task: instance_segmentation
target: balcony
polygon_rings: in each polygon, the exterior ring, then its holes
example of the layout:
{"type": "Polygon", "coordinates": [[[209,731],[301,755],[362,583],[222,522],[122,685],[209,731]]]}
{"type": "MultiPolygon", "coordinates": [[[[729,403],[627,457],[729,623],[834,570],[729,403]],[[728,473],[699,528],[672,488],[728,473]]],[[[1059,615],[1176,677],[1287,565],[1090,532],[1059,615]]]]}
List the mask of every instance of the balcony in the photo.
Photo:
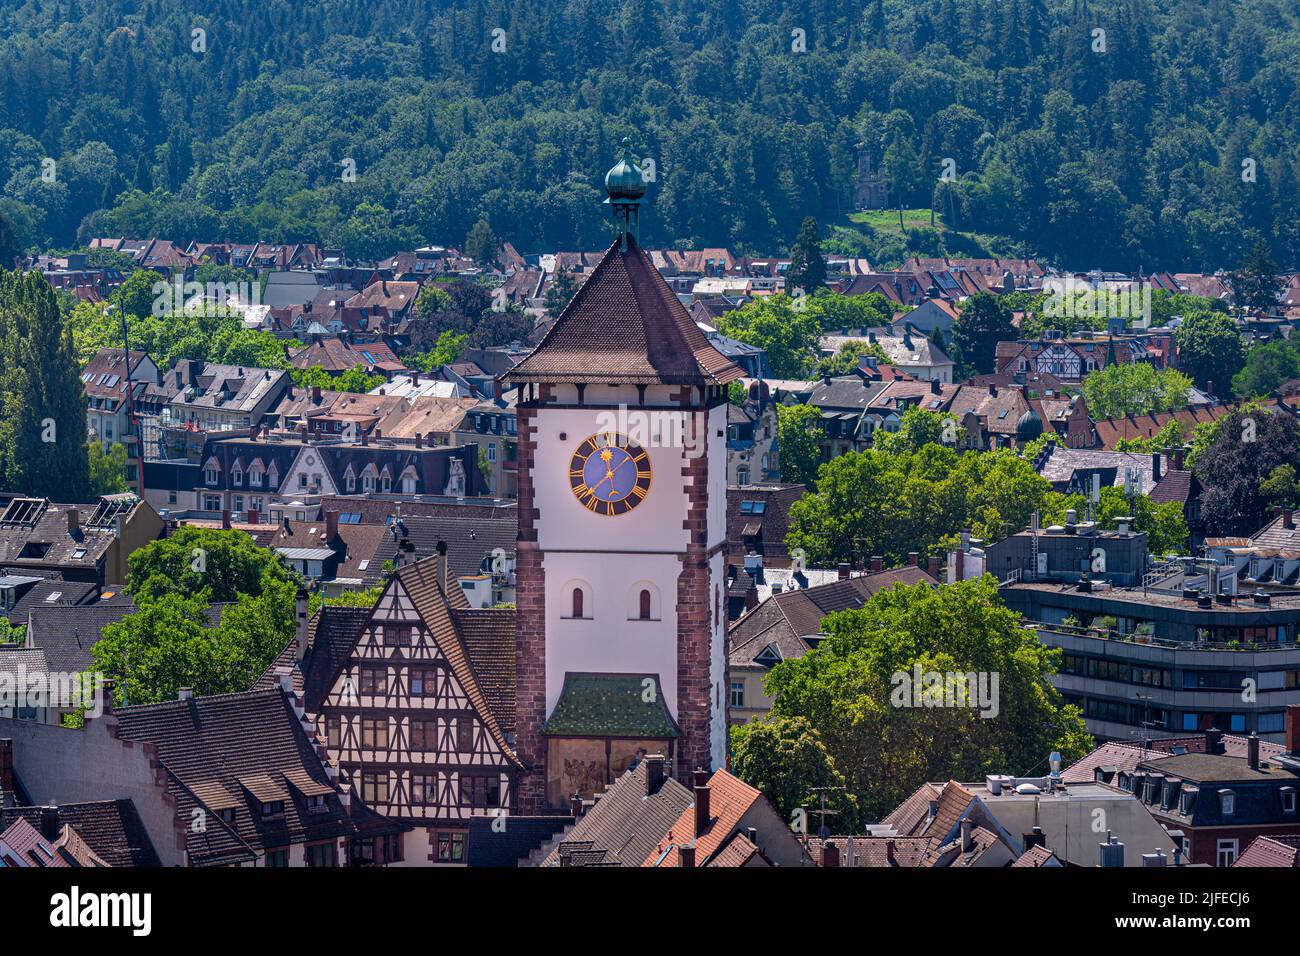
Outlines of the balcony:
{"type": "Polygon", "coordinates": [[[1295,649],[1297,645],[1294,641],[1282,642],[1214,642],[1198,640],[1192,641],[1180,641],[1158,638],[1153,635],[1134,632],[1124,633],[1112,629],[1024,620],[1025,625],[1039,632],[1045,631],[1077,638],[1086,638],[1149,646],[1172,650],[1190,651],[1241,652],[1263,652],[1295,649]]]}

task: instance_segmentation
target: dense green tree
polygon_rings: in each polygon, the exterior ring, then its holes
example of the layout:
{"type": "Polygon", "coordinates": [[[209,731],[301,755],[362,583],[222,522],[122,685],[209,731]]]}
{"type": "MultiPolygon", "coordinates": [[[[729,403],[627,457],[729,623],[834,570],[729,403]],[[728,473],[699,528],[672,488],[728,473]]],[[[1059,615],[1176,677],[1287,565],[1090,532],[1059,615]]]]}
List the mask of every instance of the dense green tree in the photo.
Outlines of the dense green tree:
{"type": "Polygon", "coordinates": [[[106,451],[100,442],[91,441],[88,450],[88,459],[90,490],[92,496],[121,493],[128,491],[127,476],[127,459],[126,446],[119,444],[111,444],[106,451]]]}
{"type": "Polygon", "coordinates": [[[758,720],[731,728],[731,771],[742,780],[763,792],[781,817],[790,822],[798,808],[820,808],[820,794],[815,794],[812,788],[827,789],[827,808],[835,813],[833,833],[855,832],[856,800],[845,789],[844,777],[837,771],[821,737],[810,721],[803,717],[758,720]]]}
{"type": "Polygon", "coordinates": [[[489,267],[495,265],[497,260],[498,239],[486,219],[479,219],[470,230],[464,242],[464,254],[482,266],[489,267]]]}
{"type": "Polygon", "coordinates": [[[788,290],[801,289],[808,294],[815,293],[825,287],[826,273],[826,260],[821,250],[819,229],[815,218],[810,216],[804,219],[798,234],[791,248],[791,261],[786,273],[786,286],[788,290]]]}
{"type": "Polygon", "coordinates": [[[820,412],[815,407],[807,405],[779,405],[777,409],[779,458],[783,482],[803,484],[811,489],[816,486],[817,472],[822,460],[821,445],[823,434],[820,412]]]}
{"type": "Polygon", "coordinates": [[[771,374],[778,378],[801,378],[811,370],[821,329],[817,312],[808,304],[816,298],[796,299],[783,293],[775,296],[755,298],[741,308],[722,314],[717,327],[725,335],[764,349],[771,374]]]}
{"type": "Polygon", "coordinates": [[[1051,484],[1035,472],[1031,463],[1007,449],[984,453],[960,453],[951,445],[928,442],[914,446],[936,427],[933,421],[916,417],[902,440],[880,439],[880,447],[838,456],[820,466],[815,491],[805,495],[791,506],[787,545],[804,549],[810,564],[822,566],[881,554],[891,564],[901,564],[912,551],[925,556],[946,550],[964,528],[972,530],[977,537],[996,540],[1027,526],[1033,511],[1043,509],[1052,499],[1051,484]]]}
{"type": "Polygon", "coordinates": [[[1251,248],[1249,254],[1239,268],[1233,271],[1229,277],[1234,305],[1238,310],[1270,312],[1276,307],[1284,284],[1278,274],[1279,270],[1266,243],[1256,242],[1251,248]]]}
{"type": "Polygon", "coordinates": [[[0,268],[9,269],[14,267],[17,259],[22,253],[17,236],[7,217],[0,210],[0,268]]]}
{"type": "Polygon", "coordinates": [[[1060,652],[1047,649],[1001,600],[992,576],[936,588],[923,583],[910,587],[900,585],[876,593],[862,609],[833,614],[821,622],[827,637],[805,656],[774,666],[764,686],[774,697],[773,720],[803,718],[820,737],[836,770],[842,774],[865,819],[879,820],[926,781],[982,779],[988,773],[1023,772],[1042,765],[1048,753],[1058,751],[1067,762],[1085,754],[1093,746],[1077,707],[1067,706],[1048,680],[1056,670],[1060,652]],[[929,696],[926,674],[974,674],[977,685],[942,684],[940,697],[929,696]],[[917,671],[923,675],[922,686],[914,686],[917,671]]]}
{"type": "Polygon", "coordinates": [[[295,385],[301,388],[319,387],[323,389],[361,394],[365,394],[385,384],[387,380],[383,374],[367,374],[363,366],[355,366],[337,375],[329,373],[322,366],[311,366],[307,368],[291,370],[290,375],[295,385]]]}
{"type": "Polygon", "coordinates": [[[90,489],[86,419],[87,408],[71,330],[62,315],[53,289],[40,273],[0,272],[0,482],[6,490],[43,495],[62,502],[83,501],[90,489]]]}
{"type": "Polygon", "coordinates": [[[841,344],[834,355],[820,360],[816,371],[818,375],[836,377],[854,373],[860,366],[862,357],[872,357],[880,366],[893,364],[889,356],[878,342],[869,342],[865,340],[849,340],[841,344]]]}
{"type": "Polygon", "coordinates": [[[962,371],[967,375],[987,374],[995,371],[995,355],[997,342],[1017,339],[1017,333],[1012,323],[1013,317],[1010,308],[996,296],[986,293],[980,293],[966,300],[962,305],[952,330],[953,359],[960,363],[962,371]]]}
{"type": "Polygon", "coordinates": [[[188,595],[205,594],[210,602],[235,602],[241,594],[255,594],[269,583],[296,583],[296,576],[281,563],[273,551],[260,548],[247,533],[181,526],[167,537],[150,543],[132,553],[128,560],[127,590],[139,601],[174,593],[188,595]]]}
{"type": "Polygon", "coordinates": [[[1231,318],[1221,313],[1198,311],[1187,315],[1175,334],[1181,364],[1190,374],[1198,387],[1211,390],[1216,394],[1227,394],[1234,378],[1245,364],[1245,353],[1237,327],[1231,318]]]}
{"type": "Polygon", "coordinates": [[[1144,363],[1124,363],[1116,362],[1088,374],[1084,380],[1083,389],[1089,412],[1095,420],[1185,409],[1192,384],[1190,377],[1174,369],[1157,370],[1151,365],[1144,363]]]}
{"type": "Polygon", "coordinates": [[[1194,472],[1202,485],[1201,516],[1210,536],[1246,536],[1254,534],[1264,523],[1270,496],[1278,492],[1277,482],[1264,486],[1284,465],[1300,472],[1300,425],[1292,415],[1258,408],[1246,408],[1218,418],[1214,431],[1207,432],[1194,460],[1194,472]]]}
{"type": "Polygon", "coordinates": [[[1300,376],[1300,352],[1290,339],[1280,338],[1254,346],[1247,352],[1245,366],[1232,379],[1233,392],[1240,398],[1267,397],[1286,381],[1300,376]]]}
{"type": "Polygon", "coordinates": [[[1300,507],[1300,484],[1297,480],[1297,469],[1289,464],[1283,464],[1274,468],[1260,485],[1261,494],[1270,507],[1294,508],[1300,507]]]}

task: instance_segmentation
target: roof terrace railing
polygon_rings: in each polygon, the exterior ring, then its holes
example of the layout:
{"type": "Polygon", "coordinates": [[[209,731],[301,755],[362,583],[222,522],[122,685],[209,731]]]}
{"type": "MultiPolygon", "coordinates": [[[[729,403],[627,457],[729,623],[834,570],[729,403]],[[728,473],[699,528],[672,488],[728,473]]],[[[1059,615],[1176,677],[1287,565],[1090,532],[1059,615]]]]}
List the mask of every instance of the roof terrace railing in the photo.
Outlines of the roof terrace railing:
{"type": "Polygon", "coordinates": [[[1295,641],[1275,642],[1212,642],[1199,640],[1181,641],[1158,638],[1153,635],[1133,632],[1125,633],[1110,629],[1034,621],[1025,619],[1025,625],[1037,631],[1045,631],[1070,636],[1144,645],[1176,650],[1238,652],[1260,652],[1294,648],[1298,646],[1295,641]]]}

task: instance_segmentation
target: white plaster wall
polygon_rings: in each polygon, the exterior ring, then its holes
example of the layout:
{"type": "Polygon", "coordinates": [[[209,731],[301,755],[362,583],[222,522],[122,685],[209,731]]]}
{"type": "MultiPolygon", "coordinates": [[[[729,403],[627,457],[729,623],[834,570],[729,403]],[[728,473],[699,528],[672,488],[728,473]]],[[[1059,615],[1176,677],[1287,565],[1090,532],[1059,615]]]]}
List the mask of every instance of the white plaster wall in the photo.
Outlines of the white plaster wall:
{"type": "MultiPolygon", "coordinates": [[[[599,409],[550,409],[539,413],[534,469],[535,502],[540,514],[537,523],[539,547],[548,552],[569,550],[685,552],[688,537],[682,525],[686,513],[685,483],[682,476],[683,448],[677,447],[647,446],[652,472],[651,486],[644,501],[629,513],[615,516],[592,514],[578,501],[571,490],[568,475],[572,456],[582,441],[599,430],[599,409]]],[[[720,485],[724,499],[721,512],[725,526],[725,472],[720,485]]],[[[725,469],[725,439],[719,467],[725,469]]],[[[664,412],[680,418],[683,413],[664,412]]]]}
{"type": "MultiPolygon", "coordinates": [[[[643,503],[624,516],[593,515],[577,501],[569,486],[568,473],[573,452],[586,437],[604,428],[611,412],[610,408],[550,409],[539,413],[534,471],[538,537],[546,580],[547,679],[546,706],[548,714],[557,702],[566,672],[658,673],[669,711],[677,717],[677,581],[689,537],[682,526],[688,507],[686,480],[681,473],[690,449],[670,444],[646,444],[653,473],[651,488],[643,503]],[[659,590],[659,621],[628,620],[636,601],[628,594],[639,581],[652,581],[659,590]],[[582,621],[570,618],[574,583],[581,582],[590,594],[582,621]]],[[[670,421],[682,422],[676,434],[696,435],[709,457],[707,547],[723,544],[726,530],[726,405],[705,412],[664,410],[656,422],[672,435],[670,421]]],[[[725,586],[725,553],[719,552],[710,559],[710,673],[715,703],[711,730],[713,766],[724,766],[726,753],[725,616],[716,614],[717,591],[725,586]]],[[[636,401],[635,389],[608,389],[614,400],[636,401]]],[[[647,401],[666,400],[667,390],[648,389],[647,401]]],[[[594,387],[587,388],[586,400],[595,401],[594,387]]]]}
{"type": "Polygon", "coordinates": [[[676,554],[587,554],[547,551],[543,558],[546,587],[547,678],[546,710],[549,715],[559,698],[566,672],[593,672],[658,674],[668,710],[677,717],[677,649],[676,582],[681,562],[676,554]],[[639,581],[651,581],[659,588],[660,598],[660,620],[629,620],[629,592],[639,581]],[[591,598],[583,609],[589,618],[570,619],[572,582],[579,580],[590,586],[591,598]]]}
{"type": "Polygon", "coordinates": [[[710,559],[710,622],[711,628],[710,651],[710,675],[712,686],[713,701],[710,730],[712,769],[725,767],[728,743],[728,724],[727,720],[729,692],[726,679],[725,552],[721,552],[710,559]],[[717,614],[717,604],[719,589],[721,589],[724,612],[717,614]]]}

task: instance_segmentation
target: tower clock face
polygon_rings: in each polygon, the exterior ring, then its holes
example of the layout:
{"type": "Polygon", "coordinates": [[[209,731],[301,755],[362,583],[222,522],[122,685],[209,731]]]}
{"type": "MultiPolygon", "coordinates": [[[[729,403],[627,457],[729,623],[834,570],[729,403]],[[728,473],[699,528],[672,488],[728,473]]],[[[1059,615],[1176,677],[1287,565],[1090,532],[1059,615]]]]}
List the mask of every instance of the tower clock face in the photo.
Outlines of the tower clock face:
{"type": "Polygon", "coordinates": [[[594,513],[609,516],[625,514],[640,504],[648,494],[652,477],[649,457],[644,450],[624,436],[614,433],[599,433],[584,440],[574,452],[569,468],[570,481],[574,495],[583,506],[594,513]]]}

